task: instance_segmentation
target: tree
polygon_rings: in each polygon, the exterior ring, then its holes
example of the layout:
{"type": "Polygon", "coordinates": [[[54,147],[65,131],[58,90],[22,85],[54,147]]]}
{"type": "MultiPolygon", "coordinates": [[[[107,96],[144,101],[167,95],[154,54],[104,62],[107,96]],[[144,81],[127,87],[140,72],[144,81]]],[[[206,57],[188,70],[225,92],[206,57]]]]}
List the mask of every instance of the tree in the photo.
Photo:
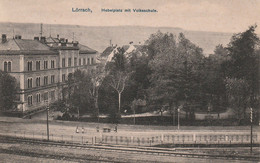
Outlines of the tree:
{"type": "Polygon", "coordinates": [[[16,101],[15,103],[17,97],[18,87],[16,81],[16,79],[8,74],[8,73],[1,71],[0,72],[0,110],[5,111],[7,111],[12,110],[16,108],[16,101]]]}
{"type": "Polygon", "coordinates": [[[118,114],[120,114],[121,108],[121,97],[122,93],[125,89],[126,83],[127,78],[129,77],[129,73],[127,71],[126,59],[124,55],[124,51],[125,52],[123,48],[117,48],[118,52],[116,53],[115,54],[113,58],[113,62],[111,62],[108,66],[107,70],[109,75],[108,76],[109,85],[117,92],[118,96],[118,114]]]}
{"type": "MultiPolygon", "coordinates": [[[[161,43],[153,43],[157,45],[162,45],[165,49],[158,51],[153,51],[153,58],[150,62],[149,65],[152,71],[150,78],[151,85],[148,91],[150,101],[156,108],[160,108],[164,105],[170,107],[167,107],[172,113],[178,106],[183,104],[183,101],[188,104],[184,106],[190,106],[196,103],[199,92],[198,92],[200,87],[199,84],[200,83],[199,76],[200,63],[203,58],[202,49],[198,47],[189,41],[182,33],[180,34],[177,43],[175,37],[171,34],[166,34],[160,35],[154,40],[161,43]]],[[[188,108],[186,107],[185,111],[190,112],[190,119],[194,113],[191,107],[188,108]]],[[[160,49],[162,48],[158,47],[160,49]]]]}
{"type": "Polygon", "coordinates": [[[67,88],[64,89],[66,89],[68,93],[68,97],[67,102],[66,104],[69,112],[75,112],[78,114],[78,118],[83,113],[88,112],[92,113],[93,112],[94,104],[93,98],[91,97],[90,90],[92,85],[91,84],[91,79],[89,75],[83,71],[78,70],[71,74],[69,75],[69,79],[67,82],[67,88]]]}
{"type": "Polygon", "coordinates": [[[93,98],[94,104],[95,109],[97,118],[98,118],[98,123],[99,121],[99,114],[100,114],[98,102],[99,94],[99,89],[101,86],[103,81],[106,76],[106,73],[101,70],[102,71],[97,71],[97,70],[95,71],[90,75],[91,81],[89,89],[89,93],[92,98],[93,98]]]}
{"type": "MultiPolygon", "coordinates": [[[[257,26],[256,25],[254,26],[250,26],[249,29],[244,32],[236,34],[232,37],[231,42],[229,43],[227,48],[230,59],[226,64],[227,66],[227,70],[228,70],[226,75],[234,81],[239,80],[237,81],[243,80],[245,84],[246,82],[248,85],[249,92],[248,94],[250,101],[250,106],[248,107],[251,107],[255,110],[259,110],[258,104],[259,102],[260,92],[259,73],[259,39],[256,33],[255,34],[255,30],[257,26]]],[[[240,108],[242,107],[241,105],[240,108]]],[[[244,110],[246,109],[241,109],[244,110]]]]}
{"type": "Polygon", "coordinates": [[[226,88],[230,105],[233,109],[236,115],[236,117],[239,121],[244,118],[245,118],[245,113],[246,109],[249,105],[249,95],[248,97],[249,92],[248,88],[249,86],[245,79],[230,78],[226,78],[225,81],[226,88]]]}
{"type": "Polygon", "coordinates": [[[208,108],[207,106],[212,105],[212,107],[213,111],[217,111],[218,113],[226,109],[227,103],[226,92],[225,83],[224,81],[226,76],[225,75],[225,62],[227,62],[230,58],[228,55],[228,50],[221,45],[217,45],[215,50],[214,53],[204,59],[204,61],[201,75],[202,81],[201,79],[202,91],[202,107],[205,111],[209,109],[208,108]]]}

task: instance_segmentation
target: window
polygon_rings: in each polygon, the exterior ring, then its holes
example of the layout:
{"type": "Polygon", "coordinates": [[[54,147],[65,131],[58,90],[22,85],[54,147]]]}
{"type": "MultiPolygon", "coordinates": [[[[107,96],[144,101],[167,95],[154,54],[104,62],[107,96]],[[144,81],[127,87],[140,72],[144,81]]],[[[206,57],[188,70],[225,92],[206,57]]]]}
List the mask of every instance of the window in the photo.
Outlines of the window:
{"type": "Polygon", "coordinates": [[[66,78],[65,74],[62,74],[62,82],[65,82],[66,78]]]}
{"type": "Polygon", "coordinates": [[[48,100],[48,92],[46,92],[43,94],[43,98],[46,103],[48,100]]]}
{"type": "Polygon", "coordinates": [[[29,61],[28,64],[28,71],[32,71],[32,61],[29,61]]]}
{"type": "Polygon", "coordinates": [[[86,59],[84,57],[83,61],[83,65],[86,65],[86,59]]]}
{"type": "Polygon", "coordinates": [[[32,78],[28,78],[27,81],[28,83],[27,84],[28,88],[32,88],[32,78]]]}
{"type": "Polygon", "coordinates": [[[51,78],[51,82],[52,84],[55,83],[55,75],[52,75],[51,78]]]}
{"type": "Polygon", "coordinates": [[[94,64],[94,58],[91,58],[91,64],[94,64]]]}
{"type": "Polygon", "coordinates": [[[90,63],[90,59],[89,57],[87,63],[88,61],[88,66],[90,63]]]}
{"type": "Polygon", "coordinates": [[[48,61],[44,61],[44,69],[48,69],[48,61]]]}
{"type": "Polygon", "coordinates": [[[40,70],[40,61],[36,61],[36,70],[40,70]]]}
{"type": "Polygon", "coordinates": [[[68,58],[68,67],[71,67],[71,58],[68,58]]]}
{"type": "Polygon", "coordinates": [[[44,76],[44,85],[48,85],[48,76],[44,76]]]}
{"type": "Polygon", "coordinates": [[[51,91],[51,95],[49,96],[51,96],[51,100],[55,100],[55,91],[51,91]]]}
{"type": "Polygon", "coordinates": [[[70,73],[68,75],[68,80],[72,80],[73,79],[73,75],[74,74],[70,73]]]}
{"type": "Polygon", "coordinates": [[[8,72],[11,72],[11,62],[8,62],[8,72]]]}
{"type": "Polygon", "coordinates": [[[79,67],[81,64],[81,59],[79,59],[79,67]]]}
{"type": "Polygon", "coordinates": [[[41,98],[40,93],[38,93],[36,94],[37,102],[38,103],[42,102],[41,101],[41,98]]]}
{"type": "Polygon", "coordinates": [[[9,61],[10,62],[6,61],[4,63],[4,71],[7,72],[11,72],[11,62],[9,61]]]}
{"type": "Polygon", "coordinates": [[[74,57],[74,66],[77,66],[77,59],[78,58],[74,57]]]}
{"type": "Polygon", "coordinates": [[[51,62],[51,68],[55,68],[55,61],[53,59],[51,62]]]}
{"type": "Polygon", "coordinates": [[[62,67],[65,67],[65,58],[62,58],[62,67]]]}
{"type": "Polygon", "coordinates": [[[40,85],[40,77],[37,77],[36,80],[36,87],[39,87],[40,85]]]}
{"type": "Polygon", "coordinates": [[[28,105],[31,106],[33,101],[32,100],[32,95],[29,95],[28,98],[28,105]]]}
{"type": "Polygon", "coordinates": [[[7,66],[8,62],[4,62],[4,71],[7,72],[8,71],[8,67],[7,66]]]}

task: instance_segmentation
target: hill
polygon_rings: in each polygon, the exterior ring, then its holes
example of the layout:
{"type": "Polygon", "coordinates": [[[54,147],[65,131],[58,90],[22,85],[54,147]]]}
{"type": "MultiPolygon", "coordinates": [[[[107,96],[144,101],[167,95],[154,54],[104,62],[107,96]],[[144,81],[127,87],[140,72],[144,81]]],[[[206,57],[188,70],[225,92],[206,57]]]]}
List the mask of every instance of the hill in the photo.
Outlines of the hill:
{"type": "MultiPolygon", "coordinates": [[[[209,32],[205,31],[190,31],[179,28],[167,27],[157,27],[135,26],[90,26],[68,25],[53,25],[43,24],[43,35],[47,36],[51,35],[56,37],[57,33],[62,37],[67,38],[72,41],[73,37],[73,31],[74,33],[74,38],[81,43],[86,45],[100,52],[101,52],[110,44],[110,40],[112,40],[112,44],[125,45],[132,41],[136,44],[140,43],[138,42],[144,43],[144,41],[148,39],[151,34],[156,32],[159,30],[162,32],[168,32],[177,35],[182,31],[188,39],[202,48],[203,48],[205,55],[211,54],[214,50],[217,45],[220,44],[226,45],[230,40],[232,33],[209,32]]],[[[39,36],[40,30],[40,24],[24,23],[4,23],[0,22],[0,28],[1,34],[6,33],[8,38],[9,38],[16,34],[22,35],[22,38],[31,39],[35,36],[39,36]]]]}

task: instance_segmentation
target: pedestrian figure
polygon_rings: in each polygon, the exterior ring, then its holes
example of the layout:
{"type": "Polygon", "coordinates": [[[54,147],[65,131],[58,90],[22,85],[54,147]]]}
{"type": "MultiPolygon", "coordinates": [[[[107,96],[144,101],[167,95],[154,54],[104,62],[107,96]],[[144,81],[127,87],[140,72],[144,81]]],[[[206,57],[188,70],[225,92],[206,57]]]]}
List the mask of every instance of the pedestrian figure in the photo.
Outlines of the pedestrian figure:
{"type": "Polygon", "coordinates": [[[82,133],[84,133],[84,127],[82,125],[82,133]]]}
{"type": "Polygon", "coordinates": [[[79,130],[77,125],[76,132],[77,133],[79,133],[79,130]]]}
{"type": "Polygon", "coordinates": [[[115,132],[117,132],[117,123],[114,129],[115,132]]]}

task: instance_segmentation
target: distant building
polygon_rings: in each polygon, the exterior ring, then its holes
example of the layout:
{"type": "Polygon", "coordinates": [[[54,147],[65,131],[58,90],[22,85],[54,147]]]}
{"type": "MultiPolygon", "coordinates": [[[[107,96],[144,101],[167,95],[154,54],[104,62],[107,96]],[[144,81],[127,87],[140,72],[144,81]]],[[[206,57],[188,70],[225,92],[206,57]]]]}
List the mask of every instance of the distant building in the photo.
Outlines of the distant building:
{"type": "MultiPolygon", "coordinates": [[[[112,60],[114,56],[114,54],[118,52],[117,50],[118,46],[116,44],[115,46],[111,45],[112,46],[107,47],[102,53],[100,56],[103,62],[108,62],[112,61],[112,60]]],[[[127,57],[125,58],[129,58],[131,57],[131,53],[133,52],[137,52],[138,57],[139,56],[143,55],[140,51],[140,50],[142,46],[139,42],[139,45],[134,45],[133,42],[131,42],[127,45],[123,45],[122,48],[123,48],[125,52],[124,55],[127,57]]]]}
{"type": "Polygon", "coordinates": [[[84,45],[82,45],[77,42],[70,42],[66,39],[57,37],[58,38],[48,37],[49,38],[41,37],[34,37],[34,40],[24,39],[18,35],[11,39],[7,39],[7,36],[3,33],[0,45],[0,69],[9,73],[16,78],[19,85],[19,98],[17,110],[22,112],[26,112],[41,108],[47,105],[46,101],[50,103],[62,98],[62,89],[66,82],[69,74],[75,72],[75,70],[80,69],[90,72],[95,70],[96,66],[96,57],[98,52],[84,45]]]}

